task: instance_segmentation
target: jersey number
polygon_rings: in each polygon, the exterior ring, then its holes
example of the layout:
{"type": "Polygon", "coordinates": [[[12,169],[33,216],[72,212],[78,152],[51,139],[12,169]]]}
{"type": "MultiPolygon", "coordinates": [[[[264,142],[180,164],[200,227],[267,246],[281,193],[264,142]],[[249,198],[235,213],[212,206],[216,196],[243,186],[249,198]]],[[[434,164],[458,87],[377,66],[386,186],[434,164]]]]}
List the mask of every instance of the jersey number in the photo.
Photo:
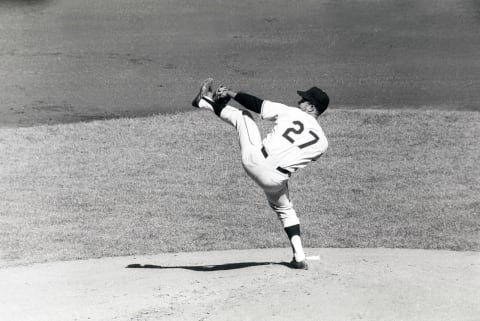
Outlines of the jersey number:
{"type": "MultiPolygon", "coordinates": [[[[286,130],[283,134],[282,136],[288,140],[289,142],[293,144],[296,140],[290,136],[293,135],[300,135],[304,130],[304,125],[302,122],[298,121],[293,121],[293,125],[298,126],[298,128],[296,127],[291,127],[286,130]]],[[[315,144],[319,139],[318,135],[314,133],[314,132],[310,130],[309,133],[313,138],[313,139],[309,141],[298,146],[298,147],[302,149],[311,145],[315,144]]]]}

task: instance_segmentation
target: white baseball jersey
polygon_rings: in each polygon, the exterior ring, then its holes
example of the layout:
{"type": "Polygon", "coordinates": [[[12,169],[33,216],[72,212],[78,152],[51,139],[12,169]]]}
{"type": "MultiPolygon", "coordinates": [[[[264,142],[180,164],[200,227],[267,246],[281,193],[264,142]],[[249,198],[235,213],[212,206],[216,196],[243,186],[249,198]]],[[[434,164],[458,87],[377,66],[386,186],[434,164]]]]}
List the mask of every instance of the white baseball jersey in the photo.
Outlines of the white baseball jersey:
{"type": "Polygon", "coordinates": [[[291,172],[295,172],[297,169],[305,167],[310,161],[315,160],[319,157],[327,150],[328,142],[323,131],[316,118],[296,107],[292,107],[279,103],[264,100],[262,107],[261,114],[262,119],[275,121],[274,128],[263,141],[263,145],[269,156],[277,160],[279,166],[291,172]]]}

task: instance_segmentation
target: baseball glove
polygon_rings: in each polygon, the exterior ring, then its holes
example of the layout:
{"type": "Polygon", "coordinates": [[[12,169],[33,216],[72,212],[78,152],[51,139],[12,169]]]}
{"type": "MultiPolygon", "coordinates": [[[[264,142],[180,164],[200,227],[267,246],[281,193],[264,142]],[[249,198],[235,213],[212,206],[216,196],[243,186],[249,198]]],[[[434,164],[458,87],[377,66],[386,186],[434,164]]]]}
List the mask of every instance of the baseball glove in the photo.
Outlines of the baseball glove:
{"type": "Polygon", "coordinates": [[[220,85],[216,90],[213,95],[213,100],[222,106],[224,106],[229,102],[231,98],[228,94],[228,88],[222,85],[220,85]]]}

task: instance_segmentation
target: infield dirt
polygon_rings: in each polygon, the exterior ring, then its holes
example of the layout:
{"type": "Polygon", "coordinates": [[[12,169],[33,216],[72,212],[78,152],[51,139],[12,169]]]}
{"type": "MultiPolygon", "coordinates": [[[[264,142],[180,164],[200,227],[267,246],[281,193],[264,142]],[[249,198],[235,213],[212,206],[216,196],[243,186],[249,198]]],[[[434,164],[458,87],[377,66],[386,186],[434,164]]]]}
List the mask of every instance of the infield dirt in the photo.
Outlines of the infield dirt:
{"type": "Polygon", "coordinates": [[[5,320],[246,320],[416,320],[475,321],[480,313],[480,254],[475,252],[462,252],[386,249],[307,249],[307,255],[320,255],[320,261],[310,261],[310,270],[293,270],[284,265],[289,259],[289,249],[235,250],[216,252],[201,252],[95,259],[80,261],[57,262],[2,269],[0,280],[2,285],[0,319],[5,320]]]}

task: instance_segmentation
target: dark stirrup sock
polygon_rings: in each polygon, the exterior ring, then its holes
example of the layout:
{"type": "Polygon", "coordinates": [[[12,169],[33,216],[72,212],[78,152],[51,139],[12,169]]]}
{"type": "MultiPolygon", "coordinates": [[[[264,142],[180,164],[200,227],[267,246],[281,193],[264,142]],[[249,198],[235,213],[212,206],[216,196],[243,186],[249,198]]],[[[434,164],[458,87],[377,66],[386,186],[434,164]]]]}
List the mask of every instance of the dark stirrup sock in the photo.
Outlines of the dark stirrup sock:
{"type": "Polygon", "coordinates": [[[226,105],[222,105],[217,102],[214,101],[214,100],[207,96],[204,96],[203,99],[209,103],[212,107],[215,113],[219,118],[222,110],[226,107],[226,105]]]}
{"type": "Polygon", "coordinates": [[[289,238],[291,240],[293,236],[297,235],[300,236],[300,225],[298,224],[296,225],[292,225],[294,226],[287,227],[284,229],[287,234],[287,235],[289,238]]]}

